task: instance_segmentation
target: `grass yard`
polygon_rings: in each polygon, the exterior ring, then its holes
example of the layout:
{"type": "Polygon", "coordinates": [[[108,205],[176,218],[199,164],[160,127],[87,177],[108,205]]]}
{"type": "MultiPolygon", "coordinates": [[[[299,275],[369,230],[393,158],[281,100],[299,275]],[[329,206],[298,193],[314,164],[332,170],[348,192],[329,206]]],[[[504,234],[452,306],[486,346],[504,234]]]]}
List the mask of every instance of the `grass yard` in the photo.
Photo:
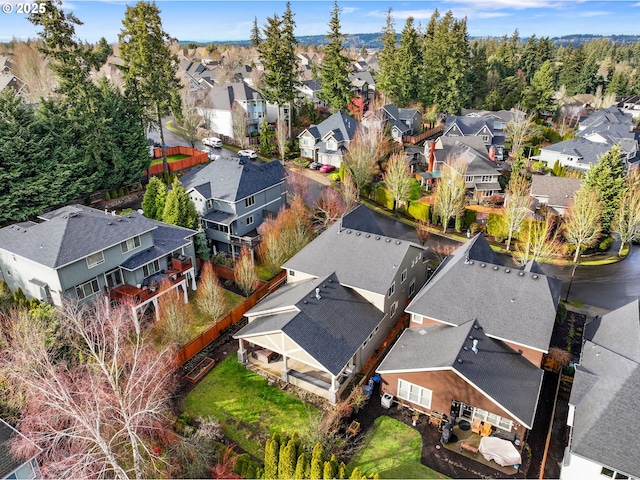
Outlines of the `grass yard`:
{"type": "MultiPolygon", "coordinates": [[[[167,162],[169,163],[181,160],[190,156],[188,155],[181,154],[177,154],[175,155],[167,156],[167,162]]],[[[152,160],[151,165],[161,164],[163,161],[162,157],[158,158],[160,159],[156,159],[152,160]]]]}
{"type": "Polygon", "coordinates": [[[390,417],[383,416],[376,419],[373,426],[367,433],[364,439],[363,445],[359,452],[350,462],[347,470],[352,471],[357,466],[366,477],[376,472],[381,479],[437,479],[448,478],[425,466],[420,463],[422,443],[421,435],[411,427],[390,417]]]}
{"type": "MultiPolygon", "coordinates": [[[[193,321],[189,325],[189,338],[194,338],[212,325],[212,318],[200,312],[195,299],[197,292],[189,291],[189,303],[193,309],[193,321]]],[[[227,313],[243,302],[245,298],[237,294],[226,289],[224,291],[227,301],[227,313]]]]}
{"type": "Polygon", "coordinates": [[[266,379],[246,369],[237,362],[236,356],[230,356],[211,371],[183,400],[182,407],[192,417],[214,417],[222,423],[226,436],[243,450],[260,459],[264,457],[263,444],[271,433],[285,431],[290,433],[297,431],[303,438],[311,427],[316,424],[322,412],[312,407],[272,386],[268,385],[266,379]]]}

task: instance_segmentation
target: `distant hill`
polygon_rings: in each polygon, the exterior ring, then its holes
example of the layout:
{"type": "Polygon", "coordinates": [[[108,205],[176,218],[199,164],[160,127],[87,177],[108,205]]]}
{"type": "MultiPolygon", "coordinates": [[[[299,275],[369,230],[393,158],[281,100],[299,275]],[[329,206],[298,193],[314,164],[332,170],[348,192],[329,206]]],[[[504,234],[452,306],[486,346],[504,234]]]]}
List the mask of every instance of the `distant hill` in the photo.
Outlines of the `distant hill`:
{"type": "MultiPolygon", "coordinates": [[[[596,39],[606,39],[612,43],[625,44],[640,42],[640,35],[610,35],[577,34],[550,38],[556,46],[566,46],[570,44],[577,45],[596,39]]],[[[350,34],[346,35],[345,45],[347,48],[354,46],[359,49],[364,46],[368,49],[378,49],[382,48],[382,42],[381,33],[366,33],[350,34]]],[[[308,36],[297,36],[298,42],[302,45],[313,45],[322,46],[326,45],[327,41],[324,35],[310,35],[308,36]]],[[[205,45],[208,43],[213,43],[221,45],[227,45],[250,46],[249,40],[237,41],[192,42],[185,40],[179,43],[184,44],[194,43],[200,45],[205,45]]],[[[488,38],[486,37],[470,37],[470,41],[477,38],[488,38]]],[[[528,37],[522,37],[521,41],[526,42],[528,37]]]]}

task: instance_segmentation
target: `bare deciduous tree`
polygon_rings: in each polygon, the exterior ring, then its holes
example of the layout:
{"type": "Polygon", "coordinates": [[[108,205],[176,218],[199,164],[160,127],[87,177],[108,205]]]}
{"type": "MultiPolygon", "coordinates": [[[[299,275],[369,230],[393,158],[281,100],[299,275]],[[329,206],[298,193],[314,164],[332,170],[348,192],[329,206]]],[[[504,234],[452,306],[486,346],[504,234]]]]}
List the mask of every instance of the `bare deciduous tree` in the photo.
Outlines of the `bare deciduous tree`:
{"type": "Polygon", "coordinates": [[[281,161],[284,163],[287,149],[288,129],[287,122],[282,119],[277,120],[275,136],[281,161]]]}
{"type": "Polygon", "coordinates": [[[236,101],[233,105],[231,113],[232,115],[232,128],[235,139],[239,140],[241,149],[245,147],[247,132],[247,114],[240,104],[239,105],[236,101]]]}
{"type": "Polygon", "coordinates": [[[466,192],[465,175],[467,165],[455,159],[449,159],[447,163],[440,171],[440,177],[435,192],[435,197],[434,206],[436,214],[440,216],[443,226],[443,232],[446,233],[448,223],[451,218],[455,218],[464,211],[464,201],[466,192]]]}
{"type": "Polygon", "coordinates": [[[331,225],[332,224],[346,213],[346,206],[340,193],[330,187],[324,187],[319,198],[315,208],[314,217],[320,224],[322,230],[331,225]]]}
{"type": "MultiPolygon", "coordinates": [[[[175,343],[180,346],[184,345],[192,338],[189,338],[189,326],[193,320],[193,312],[190,304],[185,304],[183,292],[176,288],[160,296],[158,300],[159,316],[159,322],[153,327],[159,332],[163,344],[175,343]]],[[[161,285],[161,289],[167,289],[170,285],[161,285]]]]}
{"type": "Polygon", "coordinates": [[[633,240],[638,237],[638,229],[640,226],[640,174],[635,172],[626,178],[627,187],[620,200],[620,203],[614,217],[611,227],[612,232],[619,236],[621,242],[618,254],[621,257],[624,246],[633,240]]]}
{"type": "Polygon", "coordinates": [[[506,248],[509,252],[512,239],[514,233],[519,230],[522,223],[530,211],[532,200],[529,194],[529,184],[524,175],[512,173],[509,183],[503,211],[503,216],[508,234],[506,248]]]}
{"type": "Polygon", "coordinates": [[[35,103],[39,102],[41,98],[47,98],[52,95],[57,85],[57,78],[49,68],[49,64],[38,50],[30,45],[24,42],[14,40],[15,44],[13,51],[12,63],[14,64],[13,70],[16,76],[25,82],[27,87],[22,93],[30,103],[35,103]]]}
{"type": "Polygon", "coordinates": [[[44,475],[57,478],[146,478],[162,475],[158,464],[162,461],[152,449],[153,440],[165,441],[175,438],[167,421],[171,406],[169,393],[173,389],[174,351],[171,347],[158,351],[145,334],[137,332],[132,321],[131,310],[125,307],[111,308],[100,302],[91,307],[66,304],[58,313],[60,334],[56,342],[49,342],[46,322],[34,320],[31,315],[14,313],[5,324],[4,334],[9,348],[3,349],[0,363],[16,392],[22,393],[26,405],[19,427],[22,434],[15,448],[26,456],[36,454],[34,444],[43,449],[40,458],[44,475]]]}
{"type": "Polygon", "coordinates": [[[533,135],[536,130],[536,126],[533,120],[534,113],[528,114],[517,105],[515,108],[515,114],[513,120],[507,123],[504,130],[507,137],[511,142],[511,147],[510,154],[515,157],[520,153],[525,141],[533,135]]]}
{"type": "Polygon", "coordinates": [[[287,193],[291,202],[297,198],[301,199],[303,203],[308,205],[312,203],[311,190],[311,180],[306,176],[291,170],[287,171],[286,183],[287,193]]]}
{"type": "Polygon", "coordinates": [[[345,172],[341,190],[344,204],[347,212],[351,211],[354,208],[358,201],[358,192],[354,182],[350,173],[349,172],[345,172]]]}
{"type": "Polygon", "coordinates": [[[212,266],[209,262],[205,262],[202,269],[200,284],[196,296],[196,304],[201,311],[207,315],[211,316],[214,320],[218,320],[226,311],[227,303],[225,292],[218,279],[214,271],[212,266]]]}
{"type": "Polygon", "coordinates": [[[415,228],[418,239],[421,245],[424,246],[427,241],[431,237],[431,232],[428,228],[428,223],[423,220],[419,220],[415,222],[415,228]]]}
{"type": "Polygon", "coordinates": [[[571,245],[575,246],[575,252],[573,262],[576,265],[582,249],[591,246],[597,242],[600,236],[601,230],[601,222],[602,208],[594,191],[580,189],[575,195],[564,217],[564,223],[563,234],[567,242],[571,245]]]}
{"type": "Polygon", "coordinates": [[[371,129],[367,133],[361,127],[355,135],[349,145],[349,150],[343,161],[344,165],[348,170],[356,187],[358,198],[363,187],[370,183],[378,168],[377,162],[384,157],[388,150],[388,143],[382,129],[371,129]]]}
{"type": "Polygon", "coordinates": [[[245,297],[248,297],[257,286],[259,282],[259,278],[253,257],[253,253],[245,246],[242,248],[239,256],[235,263],[234,270],[236,284],[243,293],[245,297]]]}
{"type": "Polygon", "coordinates": [[[391,193],[394,200],[394,215],[397,215],[397,209],[399,204],[406,201],[409,197],[411,193],[411,172],[407,161],[403,153],[392,154],[387,164],[385,173],[383,175],[383,180],[386,187],[391,193]]]}
{"type": "Polygon", "coordinates": [[[182,111],[183,113],[181,122],[176,129],[177,135],[184,139],[194,149],[196,140],[198,140],[198,128],[202,121],[202,117],[198,113],[195,103],[195,96],[189,93],[185,87],[181,93],[182,105],[182,111]]]}
{"type": "Polygon", "coordinates": [[[560,251],[560,247],[551,217],[544,221],[529,222],[526,229],[521,232],[520,241],[517,248],[514,253],[514,258],[519,265],[525,265],[531,260],[541,263],[545,262],[560,251]]]}

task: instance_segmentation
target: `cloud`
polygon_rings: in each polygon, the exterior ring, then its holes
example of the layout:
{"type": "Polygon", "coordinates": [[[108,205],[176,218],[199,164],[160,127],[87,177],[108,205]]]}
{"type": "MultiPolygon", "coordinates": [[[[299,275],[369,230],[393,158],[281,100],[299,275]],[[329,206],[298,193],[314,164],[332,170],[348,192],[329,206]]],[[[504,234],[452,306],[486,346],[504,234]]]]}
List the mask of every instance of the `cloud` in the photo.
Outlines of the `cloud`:
{"type": "Polygon", "coordinates": [[[359,10],[358,8],[354,7],[340,7],[341,13],[350,14],[348,13],[353,13],[359,10]]]}
{"type": "Polygon", "coordinates": [[[474,14],[474,17],[480,19],[487,19],[513,16],[514,14],[513,13],[503,12],[479,12],[474,14]]]}
{"type": "Polygon", "coordinates": [[[610,11],[584,11],[586,12],[581,12],[577,15],[580,17],[591,17],[604,16],[611,15],[614,13],[610,11]]]}

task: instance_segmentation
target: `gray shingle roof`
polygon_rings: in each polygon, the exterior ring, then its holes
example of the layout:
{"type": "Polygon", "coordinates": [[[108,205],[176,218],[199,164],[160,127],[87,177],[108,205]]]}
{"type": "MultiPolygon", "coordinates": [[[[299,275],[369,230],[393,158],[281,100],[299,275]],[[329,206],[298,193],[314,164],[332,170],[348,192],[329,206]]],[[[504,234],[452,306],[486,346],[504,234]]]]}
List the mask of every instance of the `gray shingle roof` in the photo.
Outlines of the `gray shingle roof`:
{"type": "Polygon", "coordinates": [[[469,321],[459,327],[441,326],[418,327],[405,330],[389,353],[378,368],[376,372],[429,371],[451,369],[484,393],[530,429],[533,424],[538,398],[543,376],[543,372],[502,342],[486,336],[479,322],[469,321]],[[478,340],[478,354],[472,352],[473,338],[478,340]]]}
{"type": "Polygon", "coordinates": [[[340,223],[343,229],[350,229],[377,235],[390,236],[390,232],[385,232],[384,224],[381,224],[371,210],[361,204],[359,205],[340,219],[340,223]]]}
{"type": "Polygon", "coordinates": [[[244,82],[236,82],[223,85],[217,85],[211,88],[210,92],[208,93],[207,98],[209,108],[221,110],[231,110],[235,101],[262,100],[262,95],[244,82]]]}
{"type": "Polygon", "coordinates": [[[446,116],[444,132],[447,132],[452,125],[457,125],[464,135],[475,135],[486,126],[492,134],[493,132],[493,119],[489,118],[458,116],[446,116]]]}
{"type": "Polygon", "coordinates": [[[587,339],[635,362],[640,364],[640,300],[635,300],[601,317],[599,317],[586,325],[584,331],[584,335],[587,339]]]}
{"type": "Polygon", "coordinates": [[[283,268],[299,271],[318,277],[335,272],[340,283],[342,284],[380,294],[385,294],[394,278],[401,263],[410,250],[415,251],[411,255],[421,254],[423,249],[416,244],[387,237],[349,229],[341,229],[340,223],[336,222],[302,250],[284,264],[283,268]]]}
{"type": "Polygon", "coordinates": [[[542,150],[546,150],[552,152],[556,152],[577,157],[582,158],[584,163],[596,163],[598,158],[610,150],[611,146],[606,144],[594,142],[588,140],[584,138],[579,137],[543,147],[542,150]]]}
{"type": "Polygon", "coordinates": [[[244,159],[232,157],[223,157],[203,166],[195,168],[179,179],[187,192],[191,189],[195,189],[203,195],[208,194],[205,199],[218,199],[233,202],[240,200],[256,193],[284,182],[286,173],[279,161],[274,161],[258,166],[244,159]]]}
{"type": "Polygon", "coordinates": [[[134,270],[152,261],[165,256],[183,247],[187,246],[190,242],[189,238],[194,235],[196,231],[180,227],[172,226],[153,220],[151,221],[156,224],[156,228],[152,233],[154,242],[154,246],[146,249],[132,256],[123,263],[122,267],[129,270],[134,270]]]}
{"type": "Polygon", "coordinates": [[[494,163],[490,161],[486,152],[486,147],[481,151],[468,145],[458,137],[441,137],[441,141],[442,149],[436,149],[434,153],[437,162],[444,163],[450,158],[459,160],[467,165],[466,175],[472,176],[489,175],[497,175],[499,170],[494,163]]]}
{"type": "Polygon", "coordinates": [[[290,304],[290,310],[256,318],[236,334],[233,338],[248,338],[255,335],[281,331],[321,364],[333,375],[338,375],[364,342],[386,315],[376,308],[363,297],[350,288],[340,285],[336,274],[331,274],[324,277],[294,284],[274,294],[247,313],[251,315],[275,308],[283,308],[290,304]],[[317,300],[315,296],[316,287],[320,288],[321,299],[317,300]]]}
{"type": "MultiPolygon", "coordinates": [[[[581,364],[577,366],[571,395],[569,402],[576,407],[570,448],[572,453],[586,458],[633,477],[640,477],[640,457],[637,453],[637,429],[632,425],[624,425],[620,421],[640,408],[640,364],[636,361],[618,353],[604,345],[588,340],[583,345],[581,364]]],[[[600,326],[606,328],[608,315],[627,317],[631,308],[634,318],[627,318],[638,325],[638,306],[636,301],[632,308],[628,305],[622,308],[623,312],[614,311],[604,317],[600,326]]],[[[599,337],[601,341],[610,342],[610,331],[599,337]]],[[[626,343],[624,335],[629,332],[621,331],[618,340],[626,343]]],[[[637,344],[640,340],[636,332],[634,340],[637,344]]]]}
{"type": "Polygon", "coordinates": [[[551,207],[558,206],[563,207],[567,207],[569,202],[572,200],[575,193],[580,187],[583,180],[578,178],[561,177],[557,177],[550,175],[532,175],[532,179],[530,195],[536,197],[540,196],[548,198],[547,204],[551,207]]]}
{"type": "MultiPolygon", "coordinates": [[[[358,122],[345,112],[338,111],[317,125],[313,125],[306,129],[317,141],[323,138],[330,132],[336,131],[342,140],[351,139],[354,137],[358,127],[358,122]]],[[[305,132],[303,131],[299,136],[305,132]]]]}
{"type": "MultiPolygon", "coordinates": [[[[562,284],[560,280],[537,273],[502,266],[500,262],[478,261],[473,258],[470,250],[469,261],[466,255],[469,247],[465,244],[448,257],[446,261],[418,293],[406,310],[450,325],[461,325],[474,318],[479,321],[487,335],[546,352],[549,346],[562,284]]],[[[479,235],[474,238],[476,249],[483,252],[482,257],[487,258],[486,249],[479,246],[487,241],[479,235]]]]}
{"type": "Polygon", "coordinates": [[[25,228],[14,225],[0,229],[0,248],[38,263],[53,268],[58,268],[120,243],[133,237],[155,229],[156,223],[135,212],[124,216],[115,216],[89,207],[78,205],[70,205],[40,216],[47,221],[25,228]]]}

